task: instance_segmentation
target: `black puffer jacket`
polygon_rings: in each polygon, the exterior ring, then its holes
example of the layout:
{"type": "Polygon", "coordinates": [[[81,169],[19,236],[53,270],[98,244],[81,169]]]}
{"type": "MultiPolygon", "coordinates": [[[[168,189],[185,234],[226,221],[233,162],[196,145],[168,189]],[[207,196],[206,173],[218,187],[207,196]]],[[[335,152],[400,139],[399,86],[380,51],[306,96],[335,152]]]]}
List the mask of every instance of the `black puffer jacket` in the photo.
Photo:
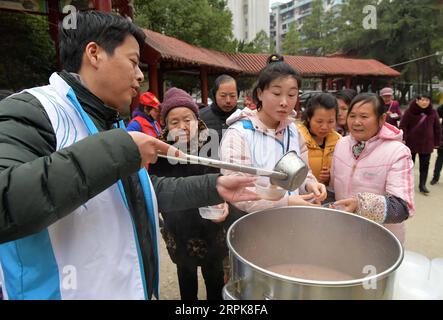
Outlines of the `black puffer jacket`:
{"type": "MultiPolygon", "coordinates": [[[[224,130],[225,130],[229,127],[226,123],[227,118],[237,110],[236,106],[231,112],[227,113],[220,109],[215,102],[208,107],[201,110],[200,117],[202,119],[209,129],[218,131],[217,132],[219,140],[217,141],[211,141],[211,138],[209,138],[208,143],[217,148],[211,148],[211,153],[207,154],[212,158],[218,159],[219,146],[222,138],[222,134],[224,130]]],[[[218,172],[218,169],[213,169],[212,172],[218,172]]]]}
{"type": "Polygon", "coordinates": [[[229,127],[226,123],[227,118],[237,110],[236,106],[232,111],[227,113],[220,109],[216,103],[212,103],[209,107],[202,110],[201,109],[200,118],[204,121],[208,128],[212,129],[217,131],[219,138],[219,142],[221,141],[223,130],[225,130],[229,127]]]}
{"type": "MultiPolygon", "coordinates": [[[[201,265],[210,261],[221,261],[227,254],[226,239],[226,234],[223,223],[215,223],[200,216],[198,208],[188,209],[178,207],[171,211],[161,211],[164,221],[164,225],[162,232],[169,254],[173,262],[177,264],[182,264],[201,265]]],[[[166,159],[159,159],[159,161],[150,167],[150,171],[157,176],[174,177],[186,177],[200,175],[207,173],[211,168],[195,164],[182,164],[178,163],[173,165],[166,159]]]]}
{"type": "MultiPolygon", "coordinates": [[[[226,231],[224,222],[216,223],[201,217],[198,208],[188,209],[183,210],[180,206],[172,211],[162,211],[161,213],[164,219],[164,226],[161,231],[167,247],[170,256],[173,262],[177,264],[190,266],[195,265],[222,264],[223,259],[228,253],[226,243],[226,231]]],[[[187,177],[200,175],[210,173],[213,168],[206,166],[195,164],[182,164],[180,163],[172,164],[166,159],[162,158],[156,163],[150,167],[151,173],[157,176],[174,177],[187,177]]],[[[192,142],[192,148],[197,147],[195,151],[185,151],[188,153],[195,155],[199,154],[203,145],[208,141],[208,129],[205,123],[200,119],[198,119],[198,142],[195,146],[192,142]]],[[[185,146],[177,144],[175,141],[168,140],[169,131],[166,127],[159,139],[169,144],[172,144],[184,151],[185,146]]],[[[186,144],[186,150],[191,150],[191,143],[186,144]]]]}
{"type": "MultiPolygon", "coordinates": [[[[0,243],[7,242],[39,232],[67,215],[86,202],[118,181],[122,179],[129,205],[137,230],[148,288],[148,295],[152,296],[156,262],[153,251],[149,222],[146,213],[146,207],[137,173],[141,162],[141,158],[137,147],[127,132],[122,129],[111,129],[119,117],[116,111],[105,106],[103,102],[84,87],[70,74],[63,72],[59,75],[72,87],[80,103],[98,128],[100,133],[86,138],[66,148],[56,151],[56,137],[47,114],[38,100],[29,93],[22,93],[6,99],[0,102],[0,243]]],[[[212,205],[223,202],[215,189],[217,174],[185,178],[163,178],[151,177],[158,201],[159,211],[169,211],[178,206],[184,209],[212,205]]]]}

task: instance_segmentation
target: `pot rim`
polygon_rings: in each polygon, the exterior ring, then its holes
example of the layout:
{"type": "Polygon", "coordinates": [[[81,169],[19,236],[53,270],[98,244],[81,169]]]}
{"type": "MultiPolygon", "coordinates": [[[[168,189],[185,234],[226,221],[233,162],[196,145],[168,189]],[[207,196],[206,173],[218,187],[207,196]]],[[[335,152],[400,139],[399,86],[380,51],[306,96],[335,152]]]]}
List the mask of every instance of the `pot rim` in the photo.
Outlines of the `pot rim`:
{"type": "MultiPolygon", "coordinates": [[[[272,208],[253,212],[245,215],[234,222],[227,231],[227,243],[229,250],[233,253],[236,258],[253,269],[273,278],[279,280],[283,280],[284,282],[295,283],[300,285],[304,285],[324,287],[346,287],[360,285],[363,283],[370,283],[381,280],[393,273],[400,265],[404,256],[404,250],[402,244],[392,232],[384,226],[364,217],[343,211],[321,207],[319,208],[323,210],[327,210],[349,215],[361,219],[365,220],[383,229],[390,234],[395,241],[400,250],[399,256],[394,264],[389,268],[384,271],[373,276],[360,278],[352,280],[338,281],[325,281],[311,280],[287,276],[270,271],[269,270],[258,266],[242,257],[234,248],[230,240],[230,234],[237,223],[251,215],[261,213],[268,211],[280,210],[286,208],[290,208],[293,206],[283,206],[285,207],[272,208]]],[[[295,206],[293,207],[311,209],[314,207],[304,206],[295,206]]]]}

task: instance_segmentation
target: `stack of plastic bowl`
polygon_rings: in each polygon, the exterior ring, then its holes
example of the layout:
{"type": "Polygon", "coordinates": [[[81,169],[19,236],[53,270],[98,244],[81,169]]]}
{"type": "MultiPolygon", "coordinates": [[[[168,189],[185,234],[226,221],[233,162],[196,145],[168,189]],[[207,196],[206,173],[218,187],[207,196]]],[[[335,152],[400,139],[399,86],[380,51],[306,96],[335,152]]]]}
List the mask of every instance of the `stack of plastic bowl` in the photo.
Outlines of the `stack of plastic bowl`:
{"type": "Polygon", "coordinates": [[[287,191],[284,189],[278,186],[274,185],[272,185],[269,178],[267,177],[261,177],[259,178],[258,178],[255,184],[256,192],[262,199],[274,201],[281,199],[286,193],[287,191]]]}
{"type": "Polygon", "coordinates": [[[443,286],[443,259],[434,259],[433,262],[434,266],[431,273],[431,262],[427,257],[412,251],[405,251],[403,262],[397,270],[395,278],[393,300],[434,300],[443,299],[443,289],[439,289],[443,286]]]}
{"type": "Polygon", "coordinates": [[[431,261],[430,274],[430,278],[429,276],[430,281],[436,285],[439,289],[439,300],[443,300],[443,258],[436,258],[431,261]]]}
{"type": "Polygon", "coordinates": [[[212,220],[218,219],[222,216],[223,216],[224,211],[223,208],[219,208],[218,206],[210,206],[208,207],[203,207],[199,208],[199,212],[202,218],[212,220]]]}

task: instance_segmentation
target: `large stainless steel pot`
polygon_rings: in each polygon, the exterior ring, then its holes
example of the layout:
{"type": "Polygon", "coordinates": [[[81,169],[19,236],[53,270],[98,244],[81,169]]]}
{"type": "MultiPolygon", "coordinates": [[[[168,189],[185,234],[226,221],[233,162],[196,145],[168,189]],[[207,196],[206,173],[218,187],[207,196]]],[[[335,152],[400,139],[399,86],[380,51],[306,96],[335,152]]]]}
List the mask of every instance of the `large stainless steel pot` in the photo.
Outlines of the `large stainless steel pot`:
{"type": "Polygon", "coordinates": [[[366,299],[392,299],[392,294],[395,271],[403,260],[403,249],[401,244],[391,232],[377,223],[359,216],[331,209],[311,207],[285,207],[252,213],[243,217],[235,222],[228,231],[227,238],[230,253],[231,277],[223,292],[224,299],[366,299]],[[269,271],[267,267],[280,264],[311,265],[335,270],[352,276],[353,280],[307,280],[269,271]]]}

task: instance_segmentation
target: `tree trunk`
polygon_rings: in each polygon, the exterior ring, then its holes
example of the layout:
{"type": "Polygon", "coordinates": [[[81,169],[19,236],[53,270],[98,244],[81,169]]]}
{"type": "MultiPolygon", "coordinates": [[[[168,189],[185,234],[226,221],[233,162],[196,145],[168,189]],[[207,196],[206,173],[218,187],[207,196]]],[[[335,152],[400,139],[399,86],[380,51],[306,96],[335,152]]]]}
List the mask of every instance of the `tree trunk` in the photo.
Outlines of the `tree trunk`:
{"type": "Polygon", "coordinates": [[[406,94],[407,94],[409,90],[409,86],[407,82],[400,87],[401,97],[399,102],[401,105],[405,105],[409,102],[406,99],[406,94]]]}
{"type": "Polygon", "coordinates": [[[417,84],[418,88],[415,90],[417,94],[418,93],[421,91],[422,77],[422,71],[421,62],[419,61],[418,60],[416,64],[417,66],[417,76],[416,74],[417,80],[417,84]]]}
{"type": "Polygon", "coordinates": [[[428,63],[428,75],[429,83],[430,89],[429,87],[429,92],[431,99],[431,104],[432,102],[433,91],[432,84],[432,60],[429,60],[428,63]]]}

